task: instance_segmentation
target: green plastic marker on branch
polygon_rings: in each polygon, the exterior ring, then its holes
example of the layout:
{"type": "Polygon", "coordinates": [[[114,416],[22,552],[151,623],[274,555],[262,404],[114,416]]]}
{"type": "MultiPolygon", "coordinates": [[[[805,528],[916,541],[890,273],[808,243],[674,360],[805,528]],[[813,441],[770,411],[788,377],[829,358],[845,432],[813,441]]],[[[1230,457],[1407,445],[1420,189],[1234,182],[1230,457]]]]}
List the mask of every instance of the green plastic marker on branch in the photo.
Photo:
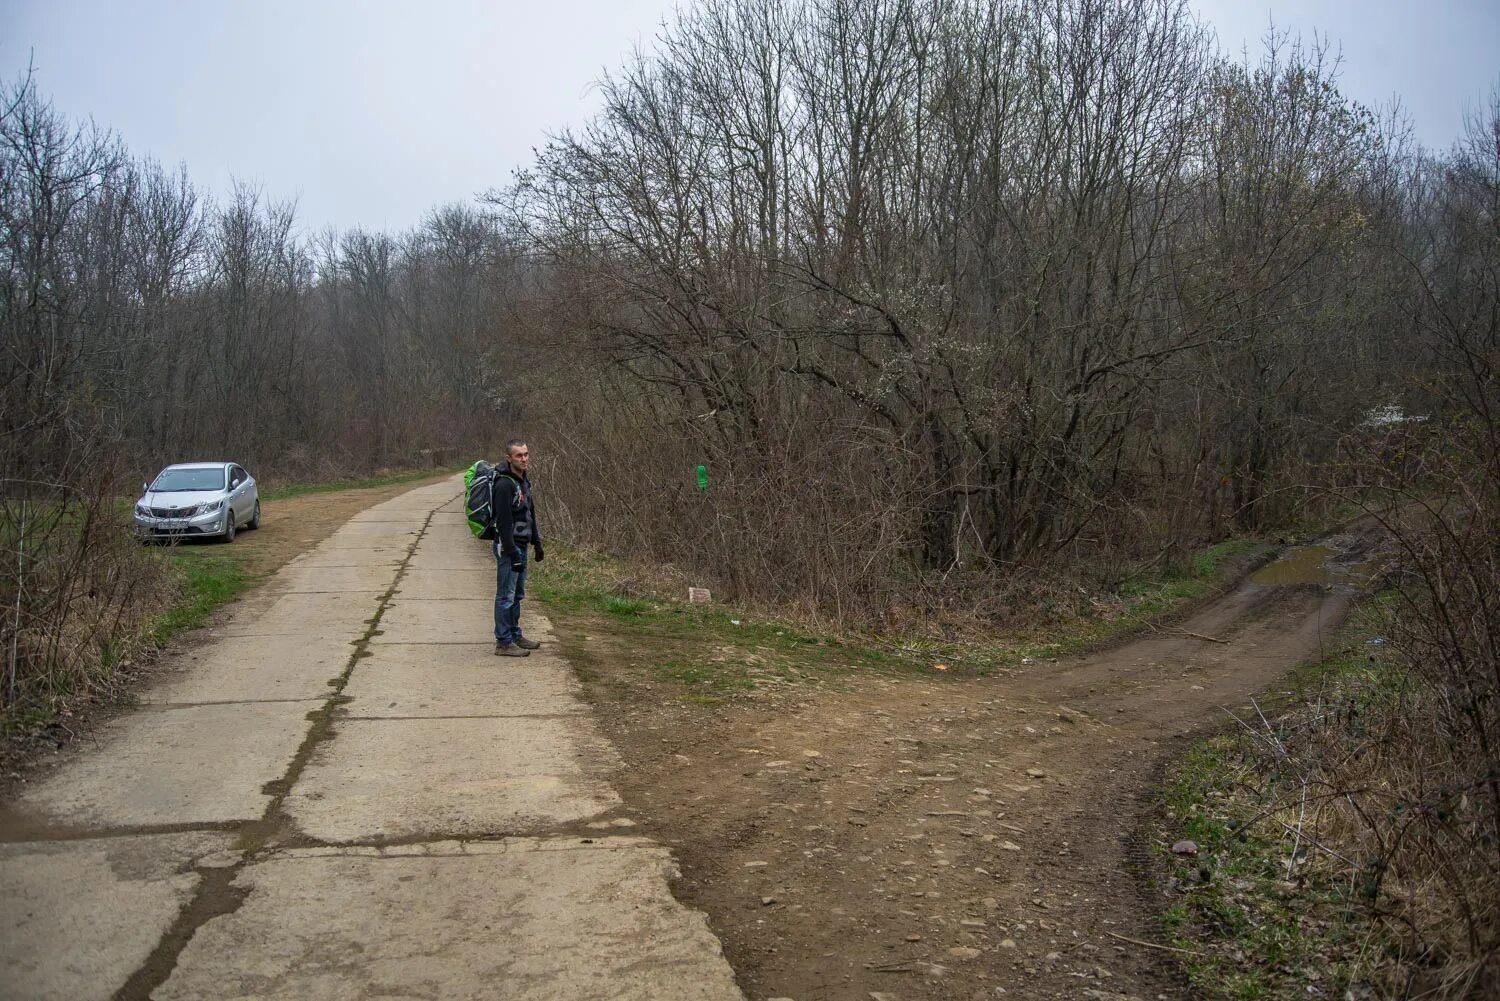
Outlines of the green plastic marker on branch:
{"type": "Polygon", "coordinates": [[[708,474],[706,465],[700,464],[696,469],[697,484],[701,491],[707,491],[708,487],[708,474]]]}

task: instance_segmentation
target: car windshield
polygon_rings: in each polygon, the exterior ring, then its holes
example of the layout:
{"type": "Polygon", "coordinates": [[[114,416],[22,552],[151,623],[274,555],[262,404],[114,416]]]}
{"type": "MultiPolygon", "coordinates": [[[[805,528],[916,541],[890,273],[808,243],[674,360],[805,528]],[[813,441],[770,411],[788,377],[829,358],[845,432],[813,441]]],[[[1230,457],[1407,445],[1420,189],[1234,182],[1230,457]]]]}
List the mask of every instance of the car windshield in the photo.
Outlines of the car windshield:
{"type": "Polygon", "coordinates": [[[152,491],[162,492],[169,491],[212,491],[225,489],[225,473],[223,468],[214,468],[184,468],[168,469],[160,473],[151,487],[152,491]]]}

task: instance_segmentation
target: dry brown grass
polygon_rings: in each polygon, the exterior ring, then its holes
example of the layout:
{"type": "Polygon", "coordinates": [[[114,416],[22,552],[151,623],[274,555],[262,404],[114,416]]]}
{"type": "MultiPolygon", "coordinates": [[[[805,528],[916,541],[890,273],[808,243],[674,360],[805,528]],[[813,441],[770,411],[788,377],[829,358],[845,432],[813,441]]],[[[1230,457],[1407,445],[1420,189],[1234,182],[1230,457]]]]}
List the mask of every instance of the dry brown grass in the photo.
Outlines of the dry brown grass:
{"type": "Polygon", "coordinates": [[[79,486],[14,491],[0,506],[0,598],[4,611],[0,626],[0,645],[3,649],[3,685],[0,689],[0,720],[7,736],[45,724],[66,729],[74,705],[111,695],[122,667],[128,668],[143,647],[151,644],[151,625],[170,602],[178,582],[167,553],[142,547],[129,536],[109,478],[79,486]]]}

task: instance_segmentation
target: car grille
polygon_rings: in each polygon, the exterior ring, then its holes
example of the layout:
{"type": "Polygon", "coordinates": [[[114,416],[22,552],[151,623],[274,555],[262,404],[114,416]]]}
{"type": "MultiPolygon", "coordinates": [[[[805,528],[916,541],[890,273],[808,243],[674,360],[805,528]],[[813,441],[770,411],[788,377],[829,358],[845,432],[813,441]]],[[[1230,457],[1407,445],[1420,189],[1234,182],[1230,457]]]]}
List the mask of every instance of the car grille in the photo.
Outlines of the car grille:
{"type": "Polygon", "coordinates": [[[154,507],[149,509],[152,516],[164,518],[179,517],[186,517],[193,509],[192,507],[178,508],[154,507]]]}

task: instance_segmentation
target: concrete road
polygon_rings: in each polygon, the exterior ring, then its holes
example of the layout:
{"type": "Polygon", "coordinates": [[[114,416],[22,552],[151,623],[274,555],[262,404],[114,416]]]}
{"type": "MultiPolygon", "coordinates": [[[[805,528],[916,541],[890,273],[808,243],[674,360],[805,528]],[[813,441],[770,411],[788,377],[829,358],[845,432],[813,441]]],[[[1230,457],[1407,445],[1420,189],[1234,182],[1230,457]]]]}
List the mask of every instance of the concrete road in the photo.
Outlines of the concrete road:
{"type": "MultiPolygon", "coordinates": [[[[556,999],[742,999],[704,916],[680,906],[668,890],[673,861],[665,848],[635,835],[609,780],[617,761],[582,703],[567,665],[546,647],[525,660],[492,656],[493,560],[465,527],[456,481],[416,489],[363,512],[240,604],[207,645],[173,660],[136,710],[106,726],[0,812],[0,997],[36,999],[556,999]]],[[[547,641],[548,623],[528,613],[527,634],[547,641]]]]}

